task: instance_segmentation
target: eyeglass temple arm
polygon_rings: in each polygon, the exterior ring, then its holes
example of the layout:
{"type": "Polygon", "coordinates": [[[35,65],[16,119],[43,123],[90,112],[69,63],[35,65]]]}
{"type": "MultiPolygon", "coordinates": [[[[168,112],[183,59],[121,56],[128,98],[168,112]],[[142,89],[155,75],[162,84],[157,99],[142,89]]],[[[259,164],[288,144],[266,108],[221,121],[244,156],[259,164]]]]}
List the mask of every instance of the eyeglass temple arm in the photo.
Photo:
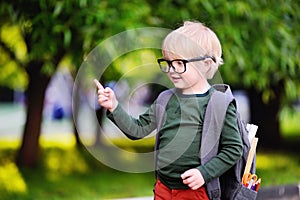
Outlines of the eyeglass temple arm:
{"type": "Polygon", "coordinates": [[[186,61],[191,62],[205,60],[207,58],[211,58],[215,63],[216,61],[215,57],[206,55],[206,56],[201,57],[197,58],[193,58],[186,61]]]}

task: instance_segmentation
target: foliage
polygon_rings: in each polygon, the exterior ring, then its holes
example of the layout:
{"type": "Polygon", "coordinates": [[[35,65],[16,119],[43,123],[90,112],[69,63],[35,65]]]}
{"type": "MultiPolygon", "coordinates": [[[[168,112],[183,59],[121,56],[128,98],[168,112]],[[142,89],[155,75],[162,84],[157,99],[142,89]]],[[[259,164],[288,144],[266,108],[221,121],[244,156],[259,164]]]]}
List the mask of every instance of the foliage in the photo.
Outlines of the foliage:
{"type": "Polygon", "coordinates": [[[296,141],[300,139],[300,123],[299,125],[300,114],[299,105],[298,108],[292,112],[290,110],[284,109],[280,116],[281,126],[280,128],[284,138],[289,141],[296,141]]]}
{"type": "MultiPolygon", "coordinates": [[[[77,69],[83,60],[85,55],[100,42],[104,39],[125,30],[146,25],[140,19],[142,18],[147,19],[150,15],[150,9],[149,5],[139,1],[139,4],[133,1],[120,4],[119,1],[87,1],[83,0],[65,1],[44,0],[40,1],[33,0],[29,1],[17,0],[19,1],[2,1],[0,10],[1,22],[0,31],[1,29],[0,48],[1,53],[0,62],[6,68],[7,74],[12,67],[10,63],[13,62],[15,68],[19,68],[19,72],[15,69],[15,73],[19,73],[30,61],[34,60],[44,62],[42,72],[51,75],[54,73],[59,64],[66,56],[71,57],[72,63],[77,69]],[[10,29],[17,29],[12,32],[16,37],[12,38],[10,29]]],[[[14,88],[16,87],[18,81],[12,78],[14,74],[4,75],[0,78],[1,84],[14,88]]],[[[26,81],[23,81],[23,87],[26,87],[26,81]]]]}
{"type": "Polygon", "coordinates": [[[287,104],[290,100],[294,100],[299,97],[300,93],[300,32],[300,13],[298,12],[300,5],[298,1],[289,0],[269,1],[254,0],[240,1],[226,1],[222,0],[212,1],[178,1],[164,0],[154,5],[155,16],[161,19],[161,26],[169,27],[182,21],[187,19],[198,20],[206,24],[216,32],[222,43],[225,65],[221,67],[221,73],[225,81],[240,88],[247,88],[254,87],[258,91],[263,91],[263,96],[265,103],[271,98],[282,98],[282,104],[287,104]],[[284,88],[284,93],[279,96],[275,96],[275,91],[282,85],[284,88]]]}
{"type": "Polygon", "coordinates": [[[11,88],[20,89],[24,88],[24,86],[28,84],[27,77],[25,70],[19,67],[21,63],[25,61],[27,51],[26,46],[22,37],[21,36],[21,32],[19,26],[13,26],[3,25],[1,28],[1,46],[8,46],[5,48],[9,49],[9,52],[14,52],[15,54],[11,53],[11,55],[5,52],[4,48],[0,48],[0,62],[2,74],[1,72],[0,77],[0,84],[10,86],[11,88]],[[11,57],[16,57],[16,60],[9,58],[11,57]],[[19,59],[21,61],[15,61],[19,59]]]}
{"type": "MultiPolygon", "coordinates": [[[[43,71],[52,74],[56,68],[54,61],[60,51],[64,50],[64,54],[72,57],[74,65],[78,67],[83,59],[83,55],[86,54],[102,40],[127,29],[149,26],[160,26],[173,29],[187,19],[198,20],[205,23],[217,32],[223,46],[225,65],[221,68],[223,77],[226,82],[246,88],[254,87],[259,91],[264,91],[263,97],[266,102],[275,95],[274,91],[280,83],[284,88],[284,94],[278,98],[284,97],[283,102],[296,99],[300,93],[300,50],[299,46],[300,40],[299,27],[300,13],[299,15],[300,4],[296,1],[291,0],[269,1],[252,0],[246,1],[196,1],[166,0],[153,3],[145,1],[134,2],[102,1],[87,1],[83,0],[65,1],[20,1],[2,1],[0,10],[1,18],[1,61],[6,73],[1,76],[2,83],[13,83],[8,85],[17,86],[16,82],[10,77],[15,77],[17,66],[24,65],[34,59],[45,61],[43,71]],[[6,32],[10,29],[17,29],[11,32],[16,36],[12,41],[11,36],[6,32]]],[[[25,85],[24,74],[21,70],[17,77],[23,77],[21,82],[25,85]]]]}
{"type": "MultiPolygon", "coordinates": [[[[209,0],[197,1],[169,0],[151,1],[147,0],[119,1],[76,0],[68,1],[44,0],[39,1],[33,0],[17,0],[13,1],[3,0],[0,7],[0,63],[1,69],[0,84],[15,88],[26,89],[32,79],[36,77],[41,78],[32,85],[38,85],[45,74],[49,79],[63,61],[68,60],[75,73],[82,61],[93,48],[103,40],[128,29],[150,26],[169,28],[174,29],[185,20],[197,20],[205,23],[215,31],[222,42],[225,65],[220,69],[224,80],[228,83],[240,88],[255,89],[257,93],[262,92],[263,102],[268,102],[273,99],[280,99],[280,105],[288,105],[300,96],[300,38],[299,29],[300,13],[298,12],[300,5],[298,1],[288,0],[271,1],[251,0],[243,1],[209,0]]],[[[106,80],[119,79],[121,66],[126,59],[120,58],[120,62],[116,62],[116,66],[106,73],[106,80]]],[[[38,126],[29,131],[25,130],[28,134],[37,135],[34,131],[40,131],[38,126]]],[[[48,78],[42,85],[41,92],[31,92],[31,94],[42,93],[47,85],[48,78]]],[[[42,105],[42,102],[35,102],[30,105],[42,105]]],[[[43,101],[43,98],[32,97],[32,99],[43,101]]],[[[146,78],[150,74],[145,73],[141,78],[146,78]]],[[[32,124],[40,124],[38,120],[32,124]]],[[[39,143],[30,139],[35,144],[39,143]]],[[[142,54],[136,54],[135,58],[142,54]]],[[[266,130],[264,134],[270,134],[266,130]]],[[[38,115],[33,118],[38,119],[38,115]]]]}
{"type": "MultiPolygon", "coordinates": [[[[31,60],[44,60],[43,72],[53,74],[57,66],[54,64],[61,62],[55,60],[62,50],[64,55],[59,57],[71,56],[74,65],[78,68],[85,55],[102,40],[127,29],[149,26],[159,26],[173,29],[187,19],[198,20],[205,23],[218,33],[223,46],[225,64],[221,69],[224,80],[230,84],[245,88],[254,87],[259,91],[263,91],[263,97],[266,103],[270,98],[283,98],[281,103],[285,105],[299,97],[300,91],[300,50],[299,46],[300,40],[299,27],[300,13],[299,15],[300,4],[296,1],[291,0],[269,1],[252,0],[246,1],[197,1],[165,0],[154,3],[143,1],[120,2],[116,1],[87,1],[83,0],[65,1],[20,1],[2,1],[0,10],[1,20],[1,54],[0,61],[5,73],[1,73],[0,84],[4,84],[14,88],[21,84],[26,86],[26,75],[22,69],[17,70],[19,66],[24,66],[31,60]],[[274,92],[279,86],[284,88],[284,93],[277,97],[274,92]],[[12,40],[13,35],[17,36],[12,40]]],[[[108,72],[109,79],[115,79],[114,72],[108,72]]],[[[118,71],[118,67],[112,70],[118,71]]]]}
{"type": "MultiPolygon", "coordinates": [[[[127,2],[120,4],[119,1],[106,1],[100,2],[95,0],[91,1],[81,0],[66,1],[44,0],[38,1],[34,0],[26,1],[21,0],[11,1],[1,1],[0,18],[1,22],[0,27],[1,32],[0,43],[0,50],[2,55],[0,58],[0,64],[7,70],[1,77],[0,83],[12,88],[19,86],[26,91],[26,97],[28,109],[24,131],[23,141],[17,161],[21,165],[34,165],[37,159],[38,145],[42,118],[41,114],[43,109],[44,97],[45,92],[51,77],[61,63],[65,60],[71,60],[71,66],[76,71],[87,54],[98,42],[107,37],[125,30],[128,27],[133,28],[139,26],[141,21],[139,19],[148,17],[150,9],[147,4],[134,4],[127,2]],[[17,27],[15,32],[18,36],[19,40],[8,40],[10,32],[6,29],[17,27]],[[19,58],[16,44],[24,44],[23,57],[19,58]],[[23,74],[22,78],[27,80],[19,84],[16,74],[23,74]],[[116,7],[120,8],[117,12],[116,7]],[[135,9],[132,13],[131,9],[135,9]]],[[[107,74],[105,81],[119,78],[119,73],[115,70],[116,73],[111,72],[107,74]]]]}

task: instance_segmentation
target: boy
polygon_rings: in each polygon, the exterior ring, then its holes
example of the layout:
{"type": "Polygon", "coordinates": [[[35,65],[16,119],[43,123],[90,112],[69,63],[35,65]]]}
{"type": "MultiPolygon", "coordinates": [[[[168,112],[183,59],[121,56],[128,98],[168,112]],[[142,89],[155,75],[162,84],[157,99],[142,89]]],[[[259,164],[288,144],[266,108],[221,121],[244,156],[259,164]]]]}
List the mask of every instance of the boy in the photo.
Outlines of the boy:
{"type": "MultiPolygon", "coordinates": [[[[166,118],[159,132],[159,142],[157,160],[157,179],[154,190],[154,197],[156,200],[165,199],[209,199],[206,191],[205,184],[215,178],[220,176],[235,164],[242,154],[242,142],[240,138],[234,104],[229,105],[220,138],[220,149],[218,155],[203,166],[199,158],[199,150],[201,145],[201,138],[204,115],[208,101],[214,89],[210,85],[207,80],[212,78],[214,74],[222,63],[221,53],[222,54],[221,45],[216,35],[212,30],[200,23],[187,21],[182,26],[168,34],[164,40],[162,46],[163,59],[158,59],[158,63],[161,69],[169,78],[173,83],[176,89],[174,94],[169,101],[165,113],[166,118]]],[[[99,82],[95,80],[98,90],[98,103],[109,111],[108,117],[131,139],[139,139],[144,137],[151,133],[156,127],[155,110],[155,101],[144,114],[140,115],[138,119],[134,119],[127,114],[118,103],[114,93],[110,88],[103,88],[99,82]]]]}

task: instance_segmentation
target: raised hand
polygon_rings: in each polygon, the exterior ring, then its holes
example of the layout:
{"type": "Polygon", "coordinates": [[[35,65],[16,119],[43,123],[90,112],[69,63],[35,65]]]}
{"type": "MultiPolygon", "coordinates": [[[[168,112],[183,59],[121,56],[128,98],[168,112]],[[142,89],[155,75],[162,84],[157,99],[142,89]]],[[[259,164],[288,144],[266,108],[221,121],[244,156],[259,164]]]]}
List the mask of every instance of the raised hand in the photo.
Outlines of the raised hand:
{"type": "Polygon", "coordinates": [[[97,79],[94,79],[94,82],[98,89],[98,104],[103,107],[107,109],[111,112],[117,107],[118,103],[114,92],[111,88],[107,87],[105,89],[97,79]]]}

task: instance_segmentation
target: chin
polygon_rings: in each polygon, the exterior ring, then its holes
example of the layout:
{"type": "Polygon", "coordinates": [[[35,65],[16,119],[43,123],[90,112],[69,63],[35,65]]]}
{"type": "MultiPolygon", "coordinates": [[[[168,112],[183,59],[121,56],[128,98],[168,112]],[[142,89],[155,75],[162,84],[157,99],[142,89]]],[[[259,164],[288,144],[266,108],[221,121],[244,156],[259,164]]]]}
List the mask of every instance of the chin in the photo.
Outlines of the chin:
{"type": "Polygon", "coordinates": [[[178,85],[174,84],[174,86],[177,90],[178,89],[182,91],[186,89],[187,88],[181,85],[178,85]]]}
{"type": "Polygon", "coordinates": [[[178,83],[175,83],[173,82],[174,87],[179,89],[183,89],[183,88],[182,84],[178,83]]]}

